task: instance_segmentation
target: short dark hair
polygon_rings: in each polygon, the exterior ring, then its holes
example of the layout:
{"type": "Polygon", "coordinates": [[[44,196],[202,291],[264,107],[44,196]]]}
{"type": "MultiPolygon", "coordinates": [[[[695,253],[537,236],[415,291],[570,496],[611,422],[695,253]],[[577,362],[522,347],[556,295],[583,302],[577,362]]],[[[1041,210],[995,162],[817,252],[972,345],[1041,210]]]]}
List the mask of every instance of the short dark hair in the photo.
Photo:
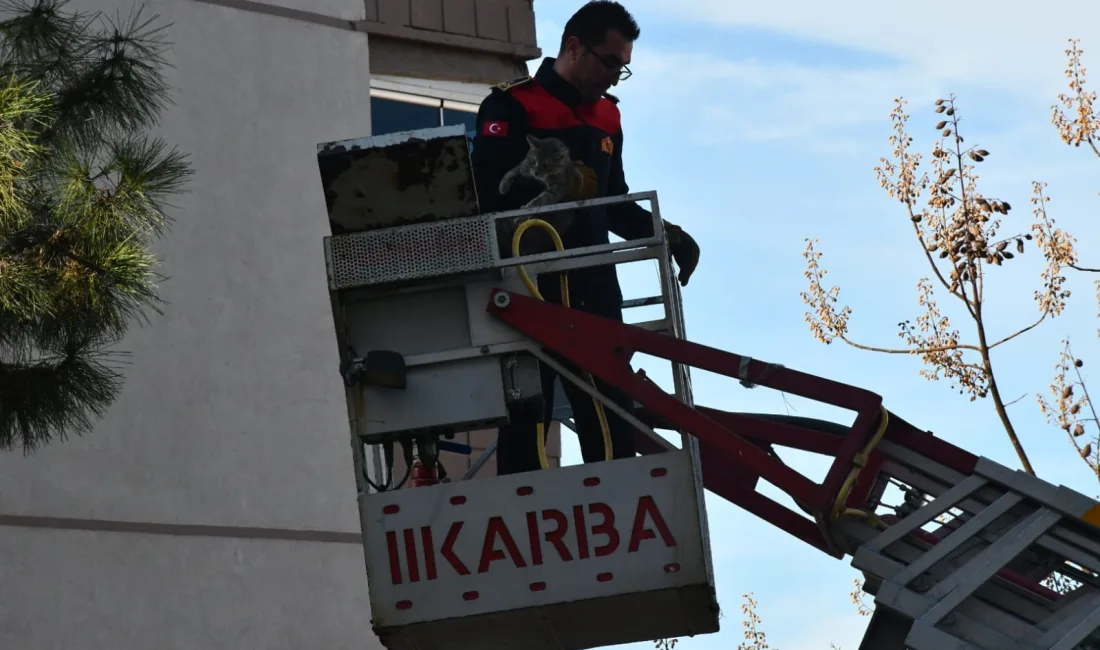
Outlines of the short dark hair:
{"type": "Polygon", "coordinates": [[[560,51],[564,51],[567,42],[570,37],[576,37],[582,44],[592,47],[603,44],[610,29],[614,29],[619,32],[629,41],[636,41],[640,34],[640,29],[634,18],[620,3],[613,0],[591,0],[575,12],[565,25],[561,40],[560,51]]]}

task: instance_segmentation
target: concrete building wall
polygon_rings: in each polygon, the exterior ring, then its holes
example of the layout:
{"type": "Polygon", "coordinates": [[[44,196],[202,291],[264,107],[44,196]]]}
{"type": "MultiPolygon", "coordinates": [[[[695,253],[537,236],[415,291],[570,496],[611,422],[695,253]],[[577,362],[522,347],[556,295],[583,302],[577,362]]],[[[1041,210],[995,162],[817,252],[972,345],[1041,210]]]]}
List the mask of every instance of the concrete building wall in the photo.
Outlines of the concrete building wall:
{"type": "MultiPolygon", "coordinates": [[[[91,435],[52,444],[33,456],[0,455],[0,648],[7,650],[129,650],[169,648],[247,650],[378,648],[370,622],[344,396],[327,294],[321,240],[328,230],[314,154],[316,143],[371,134],[371,24],[363,0],[271,0],[267,5],[246,1],[149,0],[147,8],[172,24],[168,77],[176,105],[166,111],[157,133],[190,154],[196,171],[189,193],[175,198],[175,225],[157,248],[163,261],[165,312],[131,334],[121,348],[130,353],[124,391],[91,435]]],[[[506,80],[531,52],[529,47],[469,35],[478,41],[442,44],[483,65],[469,67],[475,86],[506,80]]],[[[132,4],[124,0],[73,0],[72,9],[126,12],[132,4]]],[[[433,44],[410,40],[391,24],[385,47],[408,41],[422,52],[433,44]]]]}
{"type": "Polygon", "coordinates": [[[527,73],[522,62],[540,56],[536,41],[533,0],[366,0],[366,18],[364,27],[372,36],[372,73],[482,83],[489,80],[514,78],[527,73]],[[428,47],[409,47],[415,41],[428,47]]]}

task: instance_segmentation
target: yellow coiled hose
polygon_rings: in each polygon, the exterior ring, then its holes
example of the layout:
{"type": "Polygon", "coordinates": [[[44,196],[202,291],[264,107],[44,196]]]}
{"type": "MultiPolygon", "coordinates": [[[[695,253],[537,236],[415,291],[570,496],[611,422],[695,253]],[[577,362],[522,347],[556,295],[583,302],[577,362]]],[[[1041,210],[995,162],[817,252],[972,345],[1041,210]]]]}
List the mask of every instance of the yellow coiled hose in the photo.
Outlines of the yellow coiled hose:
{"type": "MultiPolygon", "coordinates": [[[[557,230],[547,221],[539,219],[529,219],[521,224],[517,229],[512,240],[512,253],[514,257],[519,257],[519,247],[523,234],[532,227],[538,227],[546,231],[550,236],[557,251],[564,251],[564,245],[557,230]]],[[[613,460],[613,450],[609,427],[603,405],[599,400],[592,398],[599,419],[603,440],[606,460],[613,460]]],[[[545,427],[541,419],[537,422],[538,452],[540,464],[543,469],[549,469],[549,464],[546,454],[545,427]]],[[[523,265],[519,265],[518,270],[525,285],[534,297],[540,300],[544,299],[537,287],[531,279],[523,265]]],[[[564,271],[561,275],[561,290],[563,306],[570,308],[568,279],[564,271]]],[[[591,374],[585,370],[584,375],[587,382],[595,388],[595,381],[591,374]]]]}
{"type": "Polygon", "coordinates": [[[880,418],[878,426],[874,434],[864,449],[853,458],[853,465],[838,494],[833,506],[830,519],[834,521],[841,516],[849,516],[866,519],[873,525],[880,528],[887,528],[880,517],[872,511],[859,509],[847,508],[846,503],[857,479],[868,461],[869,457],[883,438],[889,426],[889,412],[884,406],[880,406],[880,418]]]}

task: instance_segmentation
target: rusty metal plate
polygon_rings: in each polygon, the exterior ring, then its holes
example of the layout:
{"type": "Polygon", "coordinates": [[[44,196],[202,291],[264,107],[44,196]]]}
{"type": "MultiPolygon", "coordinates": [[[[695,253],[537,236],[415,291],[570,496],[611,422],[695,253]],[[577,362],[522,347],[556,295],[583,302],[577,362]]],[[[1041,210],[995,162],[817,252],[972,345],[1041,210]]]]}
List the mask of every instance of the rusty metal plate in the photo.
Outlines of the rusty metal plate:
{"type": "Polygon", "coordinates": [[[342,234],[478,215],[478,205],[465,126],[455,125],[319,144],[317,155],[332,234],[342,234]]]}

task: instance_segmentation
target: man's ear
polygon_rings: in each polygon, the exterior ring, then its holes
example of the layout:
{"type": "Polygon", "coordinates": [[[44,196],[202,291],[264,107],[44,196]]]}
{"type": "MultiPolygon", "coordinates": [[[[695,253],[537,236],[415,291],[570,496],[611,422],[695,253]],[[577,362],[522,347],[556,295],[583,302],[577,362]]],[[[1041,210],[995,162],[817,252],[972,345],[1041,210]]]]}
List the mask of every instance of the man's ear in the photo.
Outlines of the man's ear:
{"type": "Polygon", "coordinates": [[[582,52],[582,45],[579,39],[575,36],[570,36],[565,43],[561,55],[566,55],[566,60],[570,62],[576,62],[579,58],[582,52]]]}

